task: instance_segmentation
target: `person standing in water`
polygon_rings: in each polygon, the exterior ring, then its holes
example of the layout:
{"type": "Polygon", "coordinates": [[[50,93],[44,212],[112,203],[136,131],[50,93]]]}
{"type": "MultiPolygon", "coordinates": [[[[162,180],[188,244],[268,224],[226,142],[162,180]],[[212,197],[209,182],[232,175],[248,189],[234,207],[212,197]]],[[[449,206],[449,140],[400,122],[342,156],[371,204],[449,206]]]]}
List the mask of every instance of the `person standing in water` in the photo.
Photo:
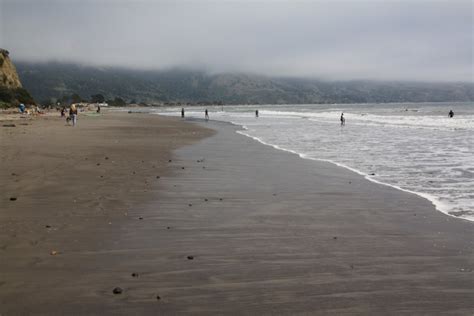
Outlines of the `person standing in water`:
{"type": "Polygon", "coordinates": [[[448,114],[448,117],[451,118],[454,116],[454,113],[451,109],[448,114]]]}
{"type": "Polygon", "coordinates": [[[255,114],[256,118],[260,117],[259,116],[259,111],[257,110],[256,109],[255,114]]]}
{"type": "Polygon", "coordinates": [[[183,107],[181,110],[181,118],[184,118],[185,116],[185,111],[183,107]]]}
{"type": "Polygon", "coordinates": [[[205,109],[205,120],[208,121],[209,119],[208,111],[209,110],[205,109]]]}
{"type": "Polygon", "coordinates": [[[345,120],[344,115],[345,114],[341,113],[340,122],[341,120],[341,126],[344,126],[345,124],[345,120]]]}

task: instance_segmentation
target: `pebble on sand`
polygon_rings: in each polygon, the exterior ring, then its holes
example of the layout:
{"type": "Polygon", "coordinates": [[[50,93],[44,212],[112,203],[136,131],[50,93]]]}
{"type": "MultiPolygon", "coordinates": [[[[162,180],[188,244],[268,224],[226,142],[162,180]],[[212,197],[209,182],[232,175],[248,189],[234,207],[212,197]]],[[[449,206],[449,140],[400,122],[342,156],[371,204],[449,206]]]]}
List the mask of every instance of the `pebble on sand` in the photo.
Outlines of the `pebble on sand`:
{"type": "Polygon", "coordinates": [[[138,278],[139,276],[139,274],[137,273],[132,273],[131,276],[135,278],[138,278]]]}
{"type": "Polygon", "coordinates": [[[143,217],[140,217],[137,219],[142,220],[143,220],[143,217]]]}
{"type": "Polygon", "coordinates": [[[156,297],[157,300],[160,300],[161,298],[158,294],[156,297]]]}
{"type": "Polygon", "coordinates": [[[191,205],[193,204],[188,204],[189,207],[193,206],[191,205]]]}
{"type": "Polygon", "coordinates": [[[122,288],[118,287],[117,287],[113,289],[113,294],[121,294],[123,292],[122,288]]]}
{"type": "Polygon", "coordinates": [[[15,197],[10,197],[10,201],[15,201],[18,199],[15,197]]]}
{"type": "Polygon", "coordinates": [[[190,256],[192,255],[188,256],[187,257],[188,260],[193,260],[194,258],[194,256],[190,256]]]}
{"type": "Polygon", "coordinates": [[[156,176],[156,179],[160,179],[160,176],[156,176]]]}

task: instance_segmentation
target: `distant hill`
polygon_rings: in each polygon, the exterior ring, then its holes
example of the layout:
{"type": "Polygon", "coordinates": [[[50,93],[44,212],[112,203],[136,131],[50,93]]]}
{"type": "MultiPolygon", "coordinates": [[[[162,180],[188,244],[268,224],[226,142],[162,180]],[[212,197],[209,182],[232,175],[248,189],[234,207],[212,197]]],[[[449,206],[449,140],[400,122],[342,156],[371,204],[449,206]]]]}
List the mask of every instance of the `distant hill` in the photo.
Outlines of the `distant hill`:
{"type": "Polygon", "coordinates": [[[423,102],[474,101],[474,83],[439,83],[356,81],[325,81],[309,79],[277,78],[246,74],[208,74],[204,72],[178,69],[165,71],[150,71],[82,66],[73,64],[53,63],[35,63],[17,62],[17,69],[23,84],[37,100],[59,99],[64,96],[76,94],[85,99],[89,99],[92,95],[101,94],[107,99],[120,98],[127,101],[142,102],[151,104],[174,103],[215,103],[219,102],[227,104],[267,104],[334,103],[423,102]]]}

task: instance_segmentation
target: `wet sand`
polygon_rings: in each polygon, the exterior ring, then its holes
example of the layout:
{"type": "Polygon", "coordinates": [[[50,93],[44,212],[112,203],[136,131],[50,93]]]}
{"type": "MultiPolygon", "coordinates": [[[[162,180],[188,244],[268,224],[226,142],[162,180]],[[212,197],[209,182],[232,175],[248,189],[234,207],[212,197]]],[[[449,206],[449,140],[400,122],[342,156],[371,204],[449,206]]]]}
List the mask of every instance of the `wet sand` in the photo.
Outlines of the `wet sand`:
{"type": "Polygon", "coordinates": [[[1,161],[0,248],[0,314],[198,314],[326,314],[395,315],[444,314],[471,315],[474,310],[474,224],[441,214],[427,201],[417,196],[372,183],[349,171],[327,163],[304,160],[295,155],[276,150],[235,133],[236,128],[224,123],[199,123],[218,131],[213,136],[210,131],[173,119],[134,115],[111,118],[90,118],[88,128],[73,130],[75,145],[60,150],[64,137],[56,134],[56,127],[45,127],[40,133],[26,127],[5,144],[5,128],[1,131],[1,161]],[[116,286],[122,289],[121,295],[111,293],[116,286]],[[17,202],[8,200],[13,194],[18,196],[17,202]],[[51,256],[51,249],[60,252],[51,256]]]}

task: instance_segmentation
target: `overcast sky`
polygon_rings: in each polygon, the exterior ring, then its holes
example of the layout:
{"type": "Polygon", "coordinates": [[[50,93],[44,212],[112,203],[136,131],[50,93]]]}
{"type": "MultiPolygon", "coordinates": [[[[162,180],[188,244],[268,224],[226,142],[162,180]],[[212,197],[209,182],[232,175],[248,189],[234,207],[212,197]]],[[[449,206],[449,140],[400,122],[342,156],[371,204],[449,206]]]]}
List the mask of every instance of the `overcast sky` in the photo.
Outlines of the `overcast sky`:
{"type": "Polygon", "coordinates": [[[317,1],[279,0],[222,0],[218,1],[180,0],[169,1],[123,0],[0,0],[0,46],[9,50],[13,60],[42,61],[64,61],[88,64],[153,69],[163,69],[171,67],[192,67],[214,72],[246,72],[282,76],[300,76],[333,79],[365,79],[443,81],[473,81],[473,0],[447,0],[443,1],[421,0],[375,0],[369,1],[347,0],[321,0],[317,1]]]}

